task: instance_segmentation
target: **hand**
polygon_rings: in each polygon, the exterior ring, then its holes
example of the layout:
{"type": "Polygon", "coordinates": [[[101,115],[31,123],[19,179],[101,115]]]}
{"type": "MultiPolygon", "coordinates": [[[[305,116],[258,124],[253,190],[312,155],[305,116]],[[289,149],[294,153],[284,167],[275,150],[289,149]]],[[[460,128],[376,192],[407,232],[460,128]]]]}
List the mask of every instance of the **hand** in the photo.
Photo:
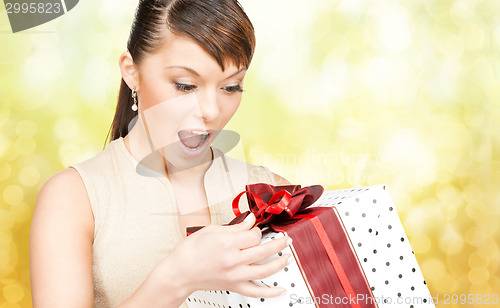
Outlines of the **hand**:
{"type": "Polygon", "coordinates": [[[197,290],[227,290],[251,297],[275,297],[287,291],[283,288],[259,286],[250,281],[265,278],[283,269],[289,262],[290,254],[285,254],[266,263],[256,264],[276,254],[290,244],[291,238],[285,236],[260,245],[262,234],[258,227],[252,227],[255,222],[255,216],[251,213],[244,221],[238,224],[227,226],[209,225],[194,233],[179,243],[170,254],[171,259],[170,266],[181,272],[176,277],[182,277],[183,285],[187,287],[188,295],[197,290]]]}

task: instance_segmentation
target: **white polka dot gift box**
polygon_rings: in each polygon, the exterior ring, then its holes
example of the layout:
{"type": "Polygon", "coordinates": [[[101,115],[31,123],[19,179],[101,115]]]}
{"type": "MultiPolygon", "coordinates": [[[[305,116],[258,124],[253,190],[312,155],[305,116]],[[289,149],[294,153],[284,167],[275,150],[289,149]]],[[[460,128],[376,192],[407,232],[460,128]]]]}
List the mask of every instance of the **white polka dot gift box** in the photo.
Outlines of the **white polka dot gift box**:
{"type": "MultiPolygon", "coordinates": [[[[257,225],[264,229],[261,244],[288,234],[293,240],[291,245],[273,257],[262,262],[266,262],[283,254],[290,253],[294,256],[293,261],[281,271],[254,283],[265,286],[280,286],[286,288],[288,293],[272,298],[252,298],[224,290],[212,291],[199,290],[193,293],[185,300],[189,308],[206,307],[236,308],[249,307],[390,307],[434,307],[431,296],[403,228],[396,210],[385,185],[380,185],[323,192],[321,186],[304,187],[296,186],[276,186],[261,183],[246,186],[246,190],[249,208],[257,217],[257,225]]],[[[237,217],[230,224],[243,220],[249,212],[239,215],[238,200],[244,192],[233,201],[233,208],[237,217]]],[[[192,231],[199,228],[188,228],[192,231]]]]}

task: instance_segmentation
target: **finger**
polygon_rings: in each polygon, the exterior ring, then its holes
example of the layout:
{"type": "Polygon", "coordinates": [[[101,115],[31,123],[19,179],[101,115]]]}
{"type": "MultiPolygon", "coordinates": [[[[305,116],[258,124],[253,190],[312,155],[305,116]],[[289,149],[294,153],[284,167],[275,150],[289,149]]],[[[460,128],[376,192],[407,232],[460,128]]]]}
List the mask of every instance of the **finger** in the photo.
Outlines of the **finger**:
{"type": "Polygon", "coordinates": [[[252,229],[239,233],[235,233],[235,239],[236,243],[240,249],[245,249],[259,245],[261,241],[262,235],[262,233],[259,227],[253,227],[252,229]]]}
{"type": "Polygon", "coordinates": [[[268,277],[280,271],[290,263],[292,256],[287,253],[275,259],[263,264],[252,264],[247,267],[243,269],[243,277],[250,277],[250,280],[263,279],[268,277]]]}
{"type": "Polygon", "coordinates": [[[236,231],[234,232],[241,231],[249,230],[254,226],[256,218],[254,214],[250,212],[248,216],[241,222],[233,225],[225,226],[220,226],[224,229],[230,231],[236,231]]]}
{"type": "Polygon", "coordinates": [[[267,298],[279,296],[287,291],[284,287],[266,287],[258,286],[254,283],[250,281],[246,281],[241,283],[239,287],[235,291],[235,292],[245,296],[256,298],[267,298]]]}
{"type": "Polygon", "coordinates": [[[264,260],[276,254],[286,248],[291,242],[291,238],[289,236],[285,236],[280,238],[266,242],[257,246],[248,248],[241,251],[242,255],[241,260],[247,264],[256,263],[260,261],[264,260]]]}

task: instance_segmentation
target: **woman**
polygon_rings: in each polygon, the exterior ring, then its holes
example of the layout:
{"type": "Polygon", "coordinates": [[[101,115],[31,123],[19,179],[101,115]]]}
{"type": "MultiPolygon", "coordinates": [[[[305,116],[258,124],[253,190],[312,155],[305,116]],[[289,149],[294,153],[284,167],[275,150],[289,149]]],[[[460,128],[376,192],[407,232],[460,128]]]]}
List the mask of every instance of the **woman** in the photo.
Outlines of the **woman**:
{"type": "Polygon", "coordinates": [[[33,302],[35,307],[184,307],[184,301],[194,290],[227,290],[254,297],[272,297],[286,292],[284,288],[257,286],[252,280],[260,279],[280,270],[287,264],[290,255],[284,255],[270,262],[257,264],[283,249],[291,241],[286,237],[260,245],[261,231],[253,225],[255,218],[252,214],[242,223],[230,226],[220,226],[233,218],[230,201],[248,183],[263,182],[279,185],[288,182],[263,167],[247,164],[225,156],[221,151],[210,147],[210,143],[235,113],[241,100],[243,80],[253,54],[255,42],[252,24],[236,0],[142,0],[138,6],[127,46],[119,61],[122,80],[116,113],[112,126],[112,140],[106,149],[89,159],[71,166],[48,179],[39,193],[34,212],[30,237],[30,265],[33,302]],[[206,227],[185,238],[186,226],[206,227]]]}

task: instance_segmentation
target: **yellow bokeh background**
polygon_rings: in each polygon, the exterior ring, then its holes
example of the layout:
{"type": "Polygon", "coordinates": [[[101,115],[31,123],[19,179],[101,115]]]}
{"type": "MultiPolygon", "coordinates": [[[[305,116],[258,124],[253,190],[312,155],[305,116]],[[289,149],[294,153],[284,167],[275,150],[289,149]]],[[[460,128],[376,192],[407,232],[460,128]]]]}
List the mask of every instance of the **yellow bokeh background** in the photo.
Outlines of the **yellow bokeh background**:
{"type": "MultiPolygon", "coordinates": [[[[293,182],[305,185],[318,183],[330,189],[379,184],[387,184],[432,295],[458,294],[491,295],[500,293],[500,107],[500,0],[433,1],[345,0],[241,0],[256,29],[257,51],[246,79],[243,104],[227,127],[240,133],[247,161],[266,166],[293,182]]],[[[137,1],[87,1],[81,2],[63,17],[13,35],[3,6],[0,15],[0,307],[31,307],[28,253],[30,222],[39,188],[52,174],[101,151],[114,114],[120,78],[118,56],[124,51],[137,1]]],[[[455,308],[480,305],[437,305],[455,308]]]]}

